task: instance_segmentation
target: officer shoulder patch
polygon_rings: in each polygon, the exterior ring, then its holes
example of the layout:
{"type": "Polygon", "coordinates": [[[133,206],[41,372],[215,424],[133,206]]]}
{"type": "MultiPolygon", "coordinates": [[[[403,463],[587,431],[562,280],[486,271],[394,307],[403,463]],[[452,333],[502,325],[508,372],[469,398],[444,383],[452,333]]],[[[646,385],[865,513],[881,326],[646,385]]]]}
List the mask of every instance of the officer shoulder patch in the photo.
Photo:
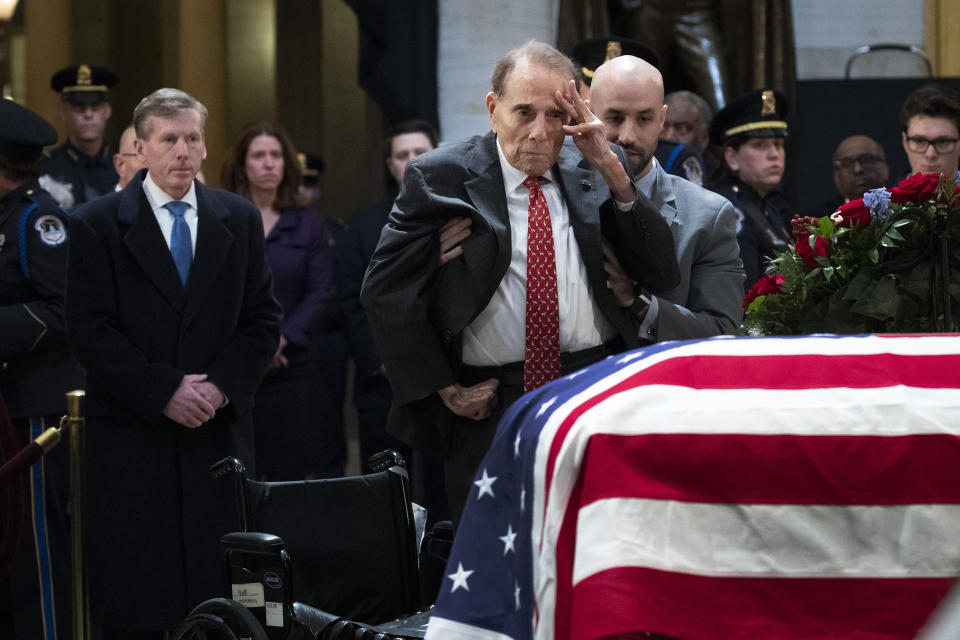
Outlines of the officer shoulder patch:
{"type": "Polygon", "coordinates": [[[41,241],[45,244],[52,247],[58,246],[64,243],[67,239],[67,231],[66,226],[63,221],[59,217],[52,215],[44,215],[39,217],[34,225],[41,241]]]}
{"type": "Polygon", "coordinates": [[[703,169],[699,158],[694,155],[691,155],[682,162],[682,166],[684,173],[684,177],[689,181],[699,186],[703,186],[703,169]]]}

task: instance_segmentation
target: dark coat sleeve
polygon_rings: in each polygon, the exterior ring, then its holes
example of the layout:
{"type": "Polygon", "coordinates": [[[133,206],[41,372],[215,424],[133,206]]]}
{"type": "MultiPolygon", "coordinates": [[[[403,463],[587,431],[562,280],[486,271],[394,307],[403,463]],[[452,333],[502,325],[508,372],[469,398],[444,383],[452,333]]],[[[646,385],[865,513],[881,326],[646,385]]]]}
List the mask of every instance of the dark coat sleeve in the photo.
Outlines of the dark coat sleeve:
{"type": "Polygon", "coordinates": [[[426,183],[418,163],[412,162],[407,166],[400,194],[394,204],[374,255],[367,270],[361,293],[361,303],[367,313],[377,348],[386,366],[396,401],[403,404],[422,398],[455,382],[454,373],[446,356],[446,345],[430,315],[431,303],[431,282],[437,270],[439,254],[439,230],[446,221],[459,215],[469,216],[476,213],[468,203],[461,199],[436,197],[426,183]],[[404,372],[391,371],[391,363],[402,364],[404,372]]]}
{"type": "Polygon", "coordinates": [[[21,211],[16,212],[11,222],[22,227],[24,237],[10,236],[8,251],[19,253],[19,272],[14,275],[18,279],[22,277],[31,292],[22,297],[0,301],[0,360],[29,352],[50,350],[65,345],[63,306],[68,248],[68,237],[66,217],[46,195],[36,201],[37,206],[30,212],[23,210],[33,203],[25,197],[21,211]],[[56,245],[42,241],[39,233],[35,228],[37,221],[43,216],[51,216],[59,221],[64,239],[56,245]],[[25,215],[24,225],[20,225],[20,218],[25,215]]]}
{"type": "MultiPolygon", "coordinates": [[[[647,197],[638,192],[633,209],[629,212],[620,211],[611,198],[605,201],[600,209],[601,232],[616,254],[625,273],[643,287],[656,293],[667,291],[680,284],[681,276],[671,228],[647,197]]],[[[614,149],[630,176],[629,162],[620,148],[614,145],[614,149]]]]}

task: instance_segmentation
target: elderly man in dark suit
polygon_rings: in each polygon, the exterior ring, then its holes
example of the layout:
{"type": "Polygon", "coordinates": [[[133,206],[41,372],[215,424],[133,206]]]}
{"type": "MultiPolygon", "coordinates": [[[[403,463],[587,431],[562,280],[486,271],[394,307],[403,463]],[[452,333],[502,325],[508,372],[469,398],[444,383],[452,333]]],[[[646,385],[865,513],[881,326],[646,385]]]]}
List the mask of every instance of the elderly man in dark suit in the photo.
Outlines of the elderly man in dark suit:
{"type": "Polygon", "coordinates": [[[634,56],[621,56],[604,63],[596,71],[592,82],[591,107],[605,124],[607,138],[623,147],[633,163],[637,188],[652,201],[671,228],[681,272],[681,281],[677,287],[650,297],[651,305],[641,325],[641,337],[648,341],[690,339],[728,333],[738,327],[742,319],[743,272],[736,235],[736,215],[730,201],[678,176],[668,174],[654,155],[668,110],[664,102],[663,80],[660,72],[646,61],[634,56]]]}
{"type": "Polygon", "coordinates": [[[361,297],[394,392],[389,430],[427,453],[444,457],[447,494],[455,518],[464,509],[476,469],[492,438],[499,415],[519,394],[639,342],[637,332],[643,308],[630,281],[609,289],[605,262],[620,264],[633,280],[655,292],[676,286],[680,278],[669,227],[643,196],[638,196],[625,167],[626,161],[604,138],[603,127],[576,92],[572,62],[547,44],[531,42],[507,54],[496,66],[487,100],[492,133],[441,147],[410,161],[402,186],[367,273],[361,297]],[[455,217],[470,217],[471,233],[461,242],[462,254],[440,266],[440,228],[455,217]],[[568,134],[574,144],[563,144],[568,134]]]}
{"type": "Polygon", "coordinates": [[[125,637],[134,632],[159,635],[175,626],[199,601],[222,594],[219,537],[238,525],[229,488],[206,477],[209,465],[230,454],[252,462],[251,400],[278,345],[280,311],[264,259],[264,237],[260,215],[251,203],[228,192],[208,190],[194,179],[206,154],[204,142],[205,107],[183,91],[163,88],[144,98],[134,111],[137,154],[146,167],[122,191],[97,199],[78,209],[73,223],[66,306],[68,337],[75,354],[87,370],[88,528],[91,595],[94,621],[104,628],[104,638],[125,637]]]}

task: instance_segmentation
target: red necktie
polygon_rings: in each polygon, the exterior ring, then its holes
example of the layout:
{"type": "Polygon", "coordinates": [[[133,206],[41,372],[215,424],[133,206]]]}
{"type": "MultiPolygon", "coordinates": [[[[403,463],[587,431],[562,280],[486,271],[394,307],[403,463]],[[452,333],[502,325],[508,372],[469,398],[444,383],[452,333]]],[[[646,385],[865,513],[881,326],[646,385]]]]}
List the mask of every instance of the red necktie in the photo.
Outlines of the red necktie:
{"type": "Polygon", "coordinates": [[[542,191],[540,177],[529,177],[522,183],[530,190],[528,216],[525,341],[524,374],[524,393],[529,392],[560,376],[559,322],[558,299],[555,257],[552,229],[547,203],[542,191]]]}

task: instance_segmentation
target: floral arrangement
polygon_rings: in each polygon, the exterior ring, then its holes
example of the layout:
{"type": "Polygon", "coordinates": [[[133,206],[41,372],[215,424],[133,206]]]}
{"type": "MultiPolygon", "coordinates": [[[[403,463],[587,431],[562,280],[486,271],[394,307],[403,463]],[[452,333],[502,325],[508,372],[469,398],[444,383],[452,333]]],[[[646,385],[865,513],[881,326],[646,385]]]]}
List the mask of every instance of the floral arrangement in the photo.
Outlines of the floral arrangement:
{"type": "Polygon", "coordinates": [[[795,216],[791,223],[796,246],[773,257],[766,273],[744,297],[744,332],[749,335],[784,335],[822,332],[841,333],[890,332],[957,332],[960,328],[960,191],[956,177],[947,178],[939,174],[915,174],[891,189],[879,188],[866,192],[863,197],[846,203],[830,215],[818,218],[795,216]]]}

